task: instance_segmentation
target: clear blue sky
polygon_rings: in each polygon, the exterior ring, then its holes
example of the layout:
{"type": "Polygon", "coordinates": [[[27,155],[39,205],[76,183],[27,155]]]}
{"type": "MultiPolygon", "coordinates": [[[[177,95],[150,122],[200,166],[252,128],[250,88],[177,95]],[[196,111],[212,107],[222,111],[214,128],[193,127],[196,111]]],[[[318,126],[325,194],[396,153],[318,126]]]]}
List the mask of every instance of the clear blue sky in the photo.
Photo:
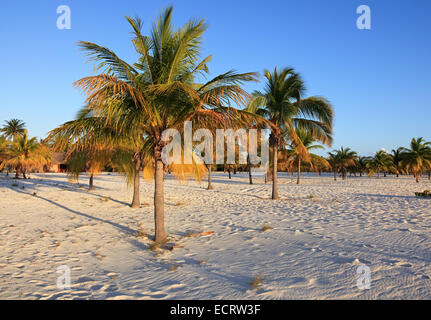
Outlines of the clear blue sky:
{"type": "MultiPolygon", "coordinates": [[[[422,136],[431,141],[431,92],[430,88],[431,60],[431,0],[309,0],[255,1],[251,0],[207,1],[197,0],[166,1],[124,0],[120,1],[100,0],[84,1],[72,0],[16,1],[4,0],[0,13],[0,22],[2,74],[0,81],[0,121],[18,117],[26,122],[31,135],[44,137],[49,130],[74,117],[85,98],[71,85],[74,81],[93,73],[93,65],[88,63],[76,46],[78,40],[92,41],[110,48],[127,61],[134,62],[136,57],[130,42],[131,36],[125,15],[138,15],[144,20],[146,32],[165,5],[174,5],[174,23],[181,26],[190,18],[205,18],[209,26],[204,38],[204,55],[214,54],[210,66],[211,75],[215,75],[233,68],[241,72],[255,71],[262,72],[266,68],[291,66],[301,73],[306,82],[309,95],[323,95],[333,103],[336,113],[334,148],[348,146],[366,156],[381,148],[389,150],[400,145],[407,145],[412,137],[422,136]],[[356,29],[356,8],[363,4],[371,6],[372,30],[360,30],[356,29]],[[58,5],[71,6],[72,30],[58,30],[56,26],[58,5]]],[[[246,87],[249,91],[264,87],[262,82],[246,87]]]]}

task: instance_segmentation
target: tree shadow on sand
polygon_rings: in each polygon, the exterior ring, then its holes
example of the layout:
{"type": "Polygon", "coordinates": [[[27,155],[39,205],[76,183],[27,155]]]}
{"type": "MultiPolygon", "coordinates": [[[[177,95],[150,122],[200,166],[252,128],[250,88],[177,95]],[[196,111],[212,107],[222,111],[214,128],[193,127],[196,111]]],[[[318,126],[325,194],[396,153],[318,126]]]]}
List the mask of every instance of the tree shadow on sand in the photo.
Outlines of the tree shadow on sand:
{"type": "MultiPolygon", "coordinates": [[[[56,175],[63,178],[63,180],[41,179],[37,177],[28,179],[21,179],[5,178],[4,181],[11,183],[4,186],[12,189],[12,184],[18,184],[17,188],[22,188],[33,191],[36,190],[38,185],[55,188],[61,190],[75,192],[87,195],[92,195],[101,199],[107,198],[105,196],[91,191],[84,187],[80,184],[76,184],[68,181],[64,181],[64,176],[56,175]]],[[[130,206],[130,203],[119,200],[109,197],[111,201],[121,204],[121,205],[130,206]]],[[[106,188],[95,186],[92,188],[102,190],[106,188]]]]}
{"type": "Polygon", "coordinates": [[[74,210],[63,205],[50,199],[41,196],[36,194],[32,194],[25,191],[20,190],[16,188],[9,188],[12,190],[18,193],[24,194],[30,196],[43,200],[60,208],[76,215],[90,219],[108,224],[127,234],[131,234],[135,233],[135,230],[130,229],[130,228],[114,222],[104,219],[92,216],[88,214],[74,210]]]}

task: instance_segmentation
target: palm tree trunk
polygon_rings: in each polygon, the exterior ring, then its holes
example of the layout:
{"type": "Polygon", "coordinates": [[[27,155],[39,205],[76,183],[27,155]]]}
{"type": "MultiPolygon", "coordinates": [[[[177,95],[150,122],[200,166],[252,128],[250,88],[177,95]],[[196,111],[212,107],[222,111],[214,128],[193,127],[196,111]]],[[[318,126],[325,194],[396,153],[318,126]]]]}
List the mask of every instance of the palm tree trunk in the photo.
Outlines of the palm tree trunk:
{"type": "Polygon", "coordinates": [[[279,198],[277,184],[277,179],[278,159],[278,142],[274,142],[273,149],[273,175],[272,198],[273,200],[277,200],[279,198]]]}
{"type": "Polygon", "coordinates": [[[94,177],[93,173],[91,173],[89,179],[89,189],[87,190],[93,190],[93,183],[94,177]]]}
{"type": "Polygon", "coordinates": [[[431,180],[431,171],[429,171],[428,174],[428,180],[431,180]]]}
{"type": "Polygon", "coordinates": [[[231,168],[229,164],[228,169],[229,179],[231,179],[231,168]]]}
{"type": "Polygon", "coordinates": [[[247,155],[247,162],[248,168],[249,178],[249,182],[251,186],[253,184],[252,175],[251,165],[250,162],[249,155],[247,155]]]}
{"type": "Polygon", "coordinates": [[[156,144],[154,152],[155,162],[155,180],[154,203],[154,209],[155,231],[155,243],[162,243],[166,242],[166,234],[164,222],[164,190],[163,163],[161,158],[162,146],[156,144]]]}
{"type": "Polygon", "coordinates": [[[212,166],[210,163],[208,166],[208,185],[207,189],[210,190],[214,189],[213,188],[212,183],[212,166]]]}
{"type": "Polygon", "coordinates": [[[334,181],[337,181],[337,177],[336,173],[337,173],[335,169],[334,172],[334,181]]]}
{"type": "Polygon", "coordinates": [[[297,180],[297,184],[300,184],[301,166],[301,161],[302,160],[298,159],[298,171],[297,180]]]}
{"type": "Polygon", "coordinates": [[[419,177],[417,173],[418,172],[414,172],[414,176],[416,180],[417,183],[419,183],[419,177]]]}
{"type": "Polygon", "coordinates": [[[264,179],[265,184],[267,184],[268,180],[268,170],[265,172],[264,179]]]}
{"type": "Polygon", "coordinates": [[[132,201],[131,207],[134,208],[138,208],[141,206],[140,199],[140,172],[141,162],[139,158],[135,160],[135,168],[133,196],[132,201]]]}

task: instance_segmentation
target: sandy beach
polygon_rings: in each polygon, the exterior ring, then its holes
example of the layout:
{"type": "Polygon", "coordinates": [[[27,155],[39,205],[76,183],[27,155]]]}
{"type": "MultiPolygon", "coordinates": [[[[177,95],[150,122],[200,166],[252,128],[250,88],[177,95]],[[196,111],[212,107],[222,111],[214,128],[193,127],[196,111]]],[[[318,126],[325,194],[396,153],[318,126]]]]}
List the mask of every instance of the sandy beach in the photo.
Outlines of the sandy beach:
{"type": "Polygon", "coordinates": [[[279,179],[280,201],[270,201],[271,185],[258,178],[249,186],[247,174],[236,174],[230,181],[224,173],[215,173],[213,178],[214,190],[207,191],[205,181],[200,185],[192,181],[179,183],[170,177],[165,182],[165,203],[166,225],[174,250],[151,250],[152,240],[145,235],[154,233],[153,200],[153,183],[141,180],[141,209],[129,208],[132,192],[121,175],[104,173],[95,178],[95,190],[87,191],[88,175],[82,175],[78,184],[69,182],[65,174],[30,174],[30,180],[15,180],[1,173],[0,180],[0,299],[265,299],[431,299],[431,293],[431,200],[414,197],[415,192],[431,188],[431,183],[424,178],[419,185],[410,177],[391,177],[383,178],[353,177],[346,180],[333,181],[332,175],[304,175],[301,185],[296,185],[295,177],[281,173],[279,179]],[[357,286],[357,267],[367,265],[371,271],[371,289],[362,291],[357,286]],[[57,286],[57,267],[67,265],[71,271],[71,289],[59,290],[57,286]],[[257,289],[251,288],[250,283],[256,275],[264,280],[257,289]],[[193,237],[190,233],[211,232],[215,233],[193,237]]]}

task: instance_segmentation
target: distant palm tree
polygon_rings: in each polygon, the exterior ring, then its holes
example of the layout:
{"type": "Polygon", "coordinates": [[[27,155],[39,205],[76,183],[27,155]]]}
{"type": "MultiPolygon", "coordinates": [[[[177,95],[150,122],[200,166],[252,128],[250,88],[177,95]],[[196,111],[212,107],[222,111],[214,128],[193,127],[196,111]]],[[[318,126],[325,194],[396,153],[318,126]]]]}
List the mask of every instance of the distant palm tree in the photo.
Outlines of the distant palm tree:
{"type": "Polygon", "coordinates": [[[42,169],[44,165],[48,164],[50,160],[50,153],[46,145],[39,143],[35,137],[29,139],[26,129],[22,135],[17,135],[14,141],[10,144],[8,153],[9,155],[8,159],[3,162],[0,166],[0,170],[5,166],[11,166],[16,168],[15,178],[19,178],[19,172],[22,173],[24,178],[26,178],[26,172],[33,169],[42,169]]]}
{"type": "Polygon", "coordinates": [[[413,172],[415,178],[417,183],[419,183],[419,174],[425,170],[431,170],[431,142],[425,142],[423,138],[421,137],[416,139],[415,138],[411,139],[410,148],[405,150],[402,154],[401,164],[405,167],[408,172],[413,172]]]}
{"type": "Polygon", "coordinates": [[[328,161],[332,167],[334,174],[334,180],[336,180],[336,175],[340,170],[342,177],[342,179],[345,180],[347,176],[347,168],[350,166],[355,165],[355,161],[359,158],[358,157],[357,153],[349,148],[342,147],[338,150],[334,150],[333,152],[328,152],[329,156],[328,161]]]}
{"type": "Polygon", "coordinates": [[[0,163],[7,159],[8,157],[8,153],[9,143],[10,143],[4,136],[0,136],[0,163]]]}
{"type": "Polygon", "coordinates": [[[396,175],[396,177],[399,177],[399,174],[402,174],[403,170],[402,165],[402,161],[403,153],[405,150],[405,148],[401,147],[400,147],[395,150],[396,149],[393,149],[391,154],[393,165],[394,171],[396,175]]]}
{"type": "Polygon", "coordinates": [[[332,144],[332,125],[334,112],[332,106],[325,98],[317,97],[301,98],[305,90],[305,85],[299,74],[295,72],[293,68],[286,68],[279,72],[276,67],[273,72],[265,70],[266,86],[264,92],[255,91],[246,111],[258,114],[269,120],[271,133],[269,138],[269,142],[272,150],[272,162],[273,170],[272,179],[273,183],[272,188],[272,199],[278,199],[277,177],[278,163],[278,155],[279,147],[283,145],[283,135],[288,137],[289,141],[296,143],[296,148],[302,153],[306,154],[307,150],[302,144],[296,135],[295,128],[303,128],[308,130],[313,138],[327,145],[332,144]]]}
{"type": "Polygon", "coordinates": [[[5,121],[5,124],[0,130],[7,139],[14,139],[19,136],[23,136],[25,129],[25,124],[23,121],[16,119],[10,119],[12,120],[5,121]]]}
{"type": "Polygon", "coordinates": [[[287,160],[286,163],[290,169],[291,168],[296,165],[297,169],[297,184],[300,184],[301,166],[303,162],[307,163],[312,169],[317,169],[318,165],[319,166],[331,167],[330,166],[326,159],[310,152],[311,150],[320,149],[325,149],[321,144],[315,144],[316,141],[308,131],[304,129],[296,129],[296,134],[298,138],[302,144],[308,152],[306,153],[302,152],[302,148],[297,148],[297,144],[291,141],[290,149],[285,151],[287,160]]]}
{"type": "Polygon", "coordinates": [[[360,176],[361,178],[363,174],[367,169],[367,164],[369,163],[370,159],[370,157],[367,157],[361,156],[359,157],[358,157],[355,164],[357,172],[359,172],[360,176]]]}
{"type": "Polygon", "coordinates": [[[369,175],[370,176],[375,175],[373,174],[377,173],[377,177],[379,177],[381,172],[383,172],[385,177],[388,171],[392,171],[394,170],[394,166],[392,158],[386,151],[382,150],[379,151],[375,153],[375,154],[368,163],[369,175]]]}
{"type": "Polygon", "coordinates": [[[133,140],[133,127],[128,134],[124,135],[108,124],[106,118],[96,116],[87,108],[83,108],[78,113],[76,119],[65,123],[58,127],[50,131],[46,140],[51,142],[53,151],[66,151],[67,155],[68,175],[77,179],[82,171],[86,170],[90,172],[89,183],[89,190],[93,189],[94,176],[98,174],[103,168],[109,165],[118,168],[122,172],[126,173],[127,180],[129,184],[133,184],[133,197],[131,207],[136,208],[141,206],[139,194],[139,186],[140,174],[145,161],[151,162],[142,151],[145,149],[140,143],[142,139],[135,135],[133,140]]]}

